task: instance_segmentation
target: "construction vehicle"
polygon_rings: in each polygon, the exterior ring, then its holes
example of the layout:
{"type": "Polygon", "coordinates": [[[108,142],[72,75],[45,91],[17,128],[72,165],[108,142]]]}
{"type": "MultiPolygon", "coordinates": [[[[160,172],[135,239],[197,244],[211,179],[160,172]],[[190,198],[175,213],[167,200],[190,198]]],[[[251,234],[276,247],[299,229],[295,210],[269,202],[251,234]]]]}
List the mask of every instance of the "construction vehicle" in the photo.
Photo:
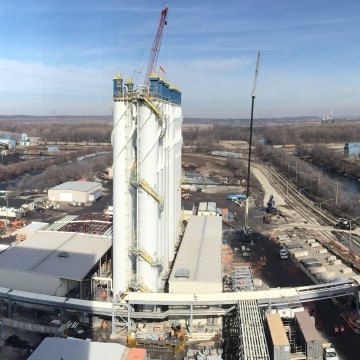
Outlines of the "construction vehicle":
{"type": "Polygon", "coordinates": [[[17,229],[17,228],[25,226],[27,223],[27,221],[22,219],[13,219],[10,224],[12,228],[17,229]]]}
{"type": "Polygon", "coordinates": [[[263,223],[269,224],[273,215],[277,215],[278,213],[275,203],[275,199],[273,195],[270,195],[269,199],[267,203],[267,207],[265,209],[265,213],[263,217],[263,223]]]}
{"type": "Polygon", "coordinates": [[[269,201],[267,203],[266,213],[272,214],[276,214],[277,212],[277,211],[275,203],[275,199],[273,195],[270,195],[269,201]]]}

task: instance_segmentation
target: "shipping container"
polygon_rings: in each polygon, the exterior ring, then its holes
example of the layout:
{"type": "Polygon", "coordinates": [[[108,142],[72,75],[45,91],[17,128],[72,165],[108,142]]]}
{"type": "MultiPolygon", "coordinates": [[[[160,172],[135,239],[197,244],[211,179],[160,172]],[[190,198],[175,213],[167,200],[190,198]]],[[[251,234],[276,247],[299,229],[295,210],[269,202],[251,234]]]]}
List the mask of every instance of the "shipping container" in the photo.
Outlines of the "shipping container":
{"type": "Polygon", "coordinates": [[[268,342],[268,346],[271,360],[290,360],[290,356],[291,354],[289,341],[283,324],[280,315],[277,313],[273,314],[266,314],[266,322],[267,320],[266,333],[268,342]]]}
{"type": "Polygon", "coordinates": [[[315,326],[314,322],[307,311],[295,313],[295,324],[296,336],[295,334],[297,345],[302,346],[306,355],[308,360],[322,360],[323,353],[322,344],[322,340],[315,326]]]}

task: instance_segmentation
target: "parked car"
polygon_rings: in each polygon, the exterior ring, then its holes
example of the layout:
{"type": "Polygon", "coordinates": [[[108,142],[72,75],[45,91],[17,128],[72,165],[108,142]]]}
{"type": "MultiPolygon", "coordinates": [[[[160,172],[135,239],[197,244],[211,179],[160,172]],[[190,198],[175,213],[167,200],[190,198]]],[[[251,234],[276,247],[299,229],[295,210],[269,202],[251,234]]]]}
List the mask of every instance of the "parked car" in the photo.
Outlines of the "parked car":
{"type": "Polygon", "coordinates": [[[289,258],[288,252],[285,248],[281,248],[279,251],[279,253],[280,259],[284,260],[288,259],[288,256],[289,258]]]}

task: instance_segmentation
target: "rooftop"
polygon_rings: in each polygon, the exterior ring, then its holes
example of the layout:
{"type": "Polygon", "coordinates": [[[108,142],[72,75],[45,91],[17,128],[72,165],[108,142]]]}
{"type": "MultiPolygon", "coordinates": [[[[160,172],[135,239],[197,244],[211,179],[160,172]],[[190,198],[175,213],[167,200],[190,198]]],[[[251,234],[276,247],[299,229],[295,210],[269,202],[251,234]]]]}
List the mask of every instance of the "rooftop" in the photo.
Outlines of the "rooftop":
{"type": "Polygon", "coordinates": [[[183,281],[222,282],[221,255],[222,221],[221,217],[213,216],[192,216],[189,221],[171,274],[170,281],[178,280],[183,281]]]}
{"type": "Polygon", "coordinates": [[[113,240],[109,237],[71,233],[49,232],[39,232],[34,234],[30,234],[26,240],[0,253],[0,268],[10,270],[21,272],[31,272],[49,276],[78,281],[82,280],[98,261],[110,248],[113,240]]]}
{"type": "Polygon", "coordinates": [[[82,181],[69,181],[71,182],[66,182],[56,186],[48,190],[57,190],[78,191],[83,191],[87,192],[93,190],[94,190],[100,186],[102,185],[96,182],[82,181]]]}
{"type": "Polygon", "coordinates": [[[83,340],[68,339],[52,337],[49,337],[44,339],[37,349],[35,350],[29,358],[29,360],[48,360],[51,353],[51,359],[59,359],[96,360],[104,358],[107,360],[121,360],[126,347],[120,344],[112,343],[91,342],[83,340]]]}

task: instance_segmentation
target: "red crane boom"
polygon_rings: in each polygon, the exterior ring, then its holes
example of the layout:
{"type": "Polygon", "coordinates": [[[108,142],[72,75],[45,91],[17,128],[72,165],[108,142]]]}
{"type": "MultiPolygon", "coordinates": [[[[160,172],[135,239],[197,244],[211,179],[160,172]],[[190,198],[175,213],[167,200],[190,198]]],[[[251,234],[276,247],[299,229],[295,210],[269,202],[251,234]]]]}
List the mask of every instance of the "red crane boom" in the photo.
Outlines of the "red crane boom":
{"type": "Polygon", "coordinates": [[[167,23],[167,18],[168,8],[166,5],[161,12],[160,20],[159,23],[157,31],[153,44],[152,43],[151,53],[145,78],[144,82],[147,86],[149,83],[149,78],[150,76],[154,71],[156,67],[158,57],[160,50],[161,43],[164,27],[167,23]]]}

